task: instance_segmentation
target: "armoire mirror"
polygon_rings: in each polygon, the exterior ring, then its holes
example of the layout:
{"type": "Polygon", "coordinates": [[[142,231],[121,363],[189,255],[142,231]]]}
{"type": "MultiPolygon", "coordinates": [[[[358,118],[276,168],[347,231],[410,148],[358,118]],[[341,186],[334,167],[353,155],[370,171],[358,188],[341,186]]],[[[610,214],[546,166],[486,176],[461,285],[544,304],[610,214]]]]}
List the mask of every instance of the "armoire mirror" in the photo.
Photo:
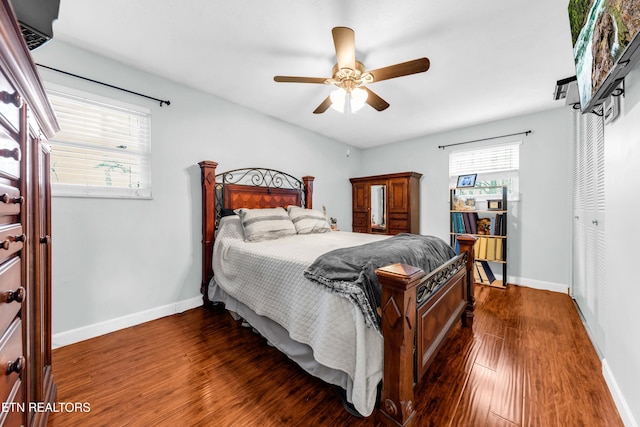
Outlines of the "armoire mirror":
{"type": "Polygon", "coordinates": [[[370,189],[371,205],[371,215],[370,219],[371,223],[371,232],[386,232],[387,228],[386,221],[386,185],[371,185],[370,189]]]}

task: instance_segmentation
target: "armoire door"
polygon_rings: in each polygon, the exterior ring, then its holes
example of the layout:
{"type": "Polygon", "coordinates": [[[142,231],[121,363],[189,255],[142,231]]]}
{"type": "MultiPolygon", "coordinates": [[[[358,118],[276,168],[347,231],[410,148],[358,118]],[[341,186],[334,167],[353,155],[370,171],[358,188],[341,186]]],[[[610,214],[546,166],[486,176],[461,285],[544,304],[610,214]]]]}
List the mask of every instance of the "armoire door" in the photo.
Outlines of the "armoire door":
{"type": "MultiPolygon", "coordinates": [[[[30,322],[30,334],[38,339],[34,340],[29,361],[30,379],[31,383],[29,401],[36,402],[53,402],[56,390],[51,369],[51,307],[50,303],[51,299],[51,208],[49,148],[36,137],[32,137],[30,142],[32,146],[31,170],[32,174],[33,214],[31,215],[33,231],[32,251],[33,261],[33,289],[31,289],[30,322]]],[[[45,425],[48,414],[40,411],[32,414],[32,420],[31,425],[38,426],[45,425]]]]}
{"type": "Polygon", "coordinates": [[[409,183],[407,178],[395,178],[389,180],[389,213],[407,213],[409,208],[409,183]]]}
{"type": "Polygon", "coordinates": [[[352,184],[352,230],[355,232],[359,232],[368,233],[370,229],[369,226],[370,199],[369,190],[369,182],[358,182],[352,184]]]}

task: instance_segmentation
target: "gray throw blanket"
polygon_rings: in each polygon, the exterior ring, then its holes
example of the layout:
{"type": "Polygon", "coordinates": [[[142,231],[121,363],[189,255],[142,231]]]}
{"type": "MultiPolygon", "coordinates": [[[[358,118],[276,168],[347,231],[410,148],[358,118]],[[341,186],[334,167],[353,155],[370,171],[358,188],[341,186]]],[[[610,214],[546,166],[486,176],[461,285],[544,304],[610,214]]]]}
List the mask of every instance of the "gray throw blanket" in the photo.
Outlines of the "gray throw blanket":
{"type": "Polygon", "coordinates": [[[355,302],[362,311],[368,326],[380,331],[380,321],[376,308],[381,304],[381,286],[375,273],[375,269],[394,263],[402,263],[421,268],[427,274],[455,256],[454,250],[445,242],[437,237],[403,233],[396,235],[384,240],[353,247],[339,249],[325,253],[316,259],[304,272],[305,277],[324,285],[333,291],[355,302]]]}

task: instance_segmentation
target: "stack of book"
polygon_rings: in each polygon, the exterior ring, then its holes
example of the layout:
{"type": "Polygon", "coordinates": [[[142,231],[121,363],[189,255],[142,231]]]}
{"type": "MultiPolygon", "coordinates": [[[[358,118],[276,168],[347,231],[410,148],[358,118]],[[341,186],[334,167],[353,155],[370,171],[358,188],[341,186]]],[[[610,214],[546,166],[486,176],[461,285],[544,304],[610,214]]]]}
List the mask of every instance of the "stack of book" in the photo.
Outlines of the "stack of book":
{"type": "Polygon", "coordinates": [[[477,259],[492,261],[504,261],[503,245],[504,243],[502,238],[486,237],[479,236],[476,241],[474,247],[474,257],[477,259]]]}

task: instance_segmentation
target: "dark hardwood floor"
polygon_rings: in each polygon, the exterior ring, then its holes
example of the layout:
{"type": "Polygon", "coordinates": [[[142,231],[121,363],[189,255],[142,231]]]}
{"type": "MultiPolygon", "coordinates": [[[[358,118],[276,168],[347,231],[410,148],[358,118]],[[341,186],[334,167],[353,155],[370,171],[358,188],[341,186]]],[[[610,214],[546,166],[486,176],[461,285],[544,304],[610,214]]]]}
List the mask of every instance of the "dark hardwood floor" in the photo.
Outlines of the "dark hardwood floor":
{"type": "MultiPolygon", "coordinates": [[[[57,402],[89,402],[90,412],[60,412],[50,415],[48,427],[96,426],[375,426],[375,417],[360,419],[348,415],[330,386],[308,375],[247,328],[242,328],[222,310],[209,311],[200,308],[54,350],[53,355],[54,377],[58,386],[57,402]]],[[[473,330],[457,326],[417,390],[417,426],[623,426],[601,373],[601,365],[571,300],[567,295],[515,286],[503,290],[479,285],[476,289],[476,315],[473,330]]]]}

